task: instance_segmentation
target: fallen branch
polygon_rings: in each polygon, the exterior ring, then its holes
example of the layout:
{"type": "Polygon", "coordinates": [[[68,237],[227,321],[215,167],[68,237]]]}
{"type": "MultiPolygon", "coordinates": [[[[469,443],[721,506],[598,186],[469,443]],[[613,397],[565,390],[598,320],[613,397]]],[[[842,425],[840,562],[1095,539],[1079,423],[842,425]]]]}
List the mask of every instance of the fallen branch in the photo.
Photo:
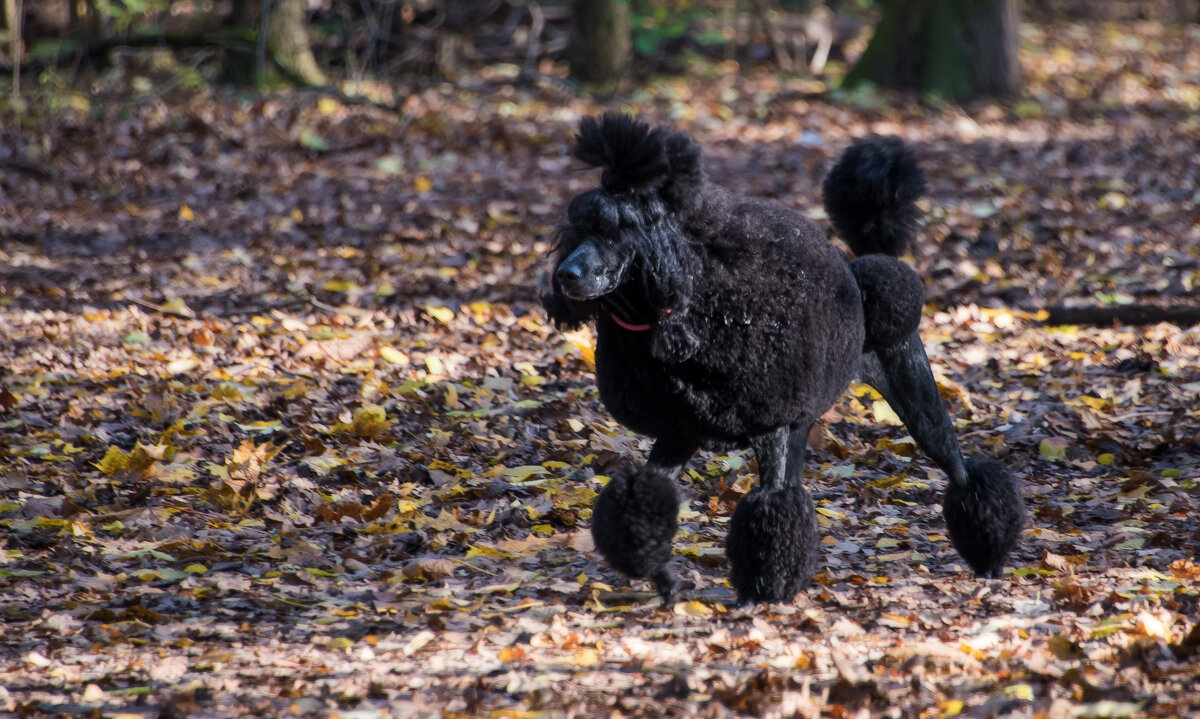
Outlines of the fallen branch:
{"type": "Polygon", "coordinates": [[[1069,306],[1059,304],[1048,309],[1048,316],[1042,323],[1046,325],[1060,325],[1077,324],[1103,326],[1115,324],[1136,325],[1149,325],[1165,322],[1184,327],[1200,324],[1200,306],[1184,305],[1170,306],[1143,304],[1069,306]]]}
{"type": "MultiPolygon", "coordinates": [[[[160,33],[140,34],[103,39],[82,47],[72,44],[55,54],[37,58],[26,58],[22,64],[23,70],[35,70],[69,65],[81,58],[94,65],[101,66],[108,64],[107,53],[118,48],[134,48],[165,47],[173,50],[203,47],[244,48],[253,47],[253,35],[239,29],[225,28],[192,33],[160,33]]],[[[12,71],[15,67],[10,63],[0,65],[0,71],[12,71]]]]}

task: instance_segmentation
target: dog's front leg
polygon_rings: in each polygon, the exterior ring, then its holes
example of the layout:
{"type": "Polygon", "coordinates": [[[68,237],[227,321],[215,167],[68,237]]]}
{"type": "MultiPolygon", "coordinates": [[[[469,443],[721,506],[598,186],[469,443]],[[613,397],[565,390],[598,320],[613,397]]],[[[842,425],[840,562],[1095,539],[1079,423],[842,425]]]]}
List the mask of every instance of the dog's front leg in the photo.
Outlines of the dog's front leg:
{"type": "Polygon", "coordinates": [[[914,440],[950,476],[943,502],[943,511],[949,536],[959,553],[979,576],[997,578],[1001,576],[1005,559],[1016,542],[1025,519],[1025,506],[1016,482],[1002,464],[963,458],[951,420],[944,407],[920,337],[914,332],[896,344],[863,354],[861,368],[862,379],[880,392],[903,422],[914,440]]]}
{"type": "Polygon", "coordinates": [[[659,440],[654,446],[646,465],[636,469],[626,466],[615,472],[598,497],[593,508],[592,532],[596,547],[612,566],[628,576],[651,579],[667,608],[673,607],[677,595],[678,583],[670,564],[673,537],[676,531],[680,499],[676,479],[683,466],[696,451],[695,447],[682,443],[659,440]]]}
{"type": "Polygon", "coordinates": [[[737,593],[739,606],[756,602],[788,602],[812,579],[819,557],[820,549],[815,511],[811,498],[803,485],[803,465],[807,433],[784,426],[753,439],[751,445],[758,463],[760,485],[740,501],[731,520],[726,541],[726,552],[731,564],[730,580],[737,593]]]}

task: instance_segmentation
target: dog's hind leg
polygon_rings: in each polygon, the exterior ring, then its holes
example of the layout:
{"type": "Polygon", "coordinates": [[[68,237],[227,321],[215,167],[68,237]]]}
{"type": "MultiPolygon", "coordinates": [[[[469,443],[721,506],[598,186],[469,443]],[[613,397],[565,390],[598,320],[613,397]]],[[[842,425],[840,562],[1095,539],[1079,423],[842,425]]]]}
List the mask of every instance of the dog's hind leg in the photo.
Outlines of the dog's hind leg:
{"type": "Polygon", "coordinates": [[[957,550],[979,577],[1000,577],[1006,557],[1014,546],[1025,520],[1025,506],[1016,482],[1002,464],[963,458],[952,422],[944,407],[919,334],[913,331],[904,340],[863,354],[861,365],[862,378],[880,392],[903,422],[914,440],[950,476],[943,502],[943,510],[949,536],[957,550]]]}
{"type": "Polygon", "coordinates": [[[680,500],[675,478],[696,449],[660,440],[653,448],[647,463],[640,468],[624,467],[615,472],[598,497],[593,507],[592,532],[596,547],[614,568],[629,576],[651,579],[667,608],[674,606],[677,592],[677,580],[670,564],[672,541],[677,528],[677,518],[680,500]]]}
{"type": "Polygon", "coordinates": [[[784,602],[792,600],[796,593],[808,584],[815,571],[820,551],[815,510],[810,496],[803,485],[803,469],[807,431],[807,424],[790,428],[785,426],[753,439],[751,445],[757,459],[760,485],[740,501],[731,520],[726,540],[726,553],[731,563],[730,580],[737,593],[739,605],[756,602],[784,602]]]}

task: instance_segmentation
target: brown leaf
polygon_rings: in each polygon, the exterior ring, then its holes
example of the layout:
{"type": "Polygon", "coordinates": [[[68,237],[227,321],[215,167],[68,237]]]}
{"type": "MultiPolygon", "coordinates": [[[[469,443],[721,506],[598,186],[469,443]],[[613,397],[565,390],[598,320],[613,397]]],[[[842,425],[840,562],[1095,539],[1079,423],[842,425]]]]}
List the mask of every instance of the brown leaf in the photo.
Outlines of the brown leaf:
{"type": "Polygon", "coordinates": [[[451,576],[454,570],[454,564],[448,559],[427,556],[414,558],[404,563],[401,572],[404,577],[410,580],[421,582],[434,581],[451,576]]]}

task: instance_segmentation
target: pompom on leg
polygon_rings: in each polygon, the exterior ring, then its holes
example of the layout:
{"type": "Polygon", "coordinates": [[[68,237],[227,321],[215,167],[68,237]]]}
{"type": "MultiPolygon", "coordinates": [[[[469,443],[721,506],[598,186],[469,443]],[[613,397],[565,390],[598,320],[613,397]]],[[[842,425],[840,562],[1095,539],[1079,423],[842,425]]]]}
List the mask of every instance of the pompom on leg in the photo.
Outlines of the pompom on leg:
{"type": "Polygon", "coordinates": [[[951,481],[947,486],[943,504],[945,521],[950,539],[958,552],[979,577],[1001,578],[1005,561],[1016,542],[1026,520],[1025,505],[1016,482],[1004,466],[1000,463],[967,459],[965,463],[967,481],[963,483],[951,481]]]}
{"type": "Polygon", "coordinates": [[[627,467],[615,472],[598,497],[593,507],[592,534],[597,549],[615,569],[630,577],[651,579],[667,608],[673,606],[677,595],[677,581],[670,565],[673,538],[676,531],[679,506],[679,493],[673,474],[663,468],[647,465],[635,470],[627,467]]]}
{"type": "Polygon", "coordinates": [[[731,563],[730,581],[738,596],[737,606],[758,602],[790,602],[810,581],[816,570],[820,555],[820,547],[815,510],[811,498],[803,487],[791,485],[781,488],[761,487],[745,496],[739,503],[731,520],[726,540],[726,553],[731,563]]]}

